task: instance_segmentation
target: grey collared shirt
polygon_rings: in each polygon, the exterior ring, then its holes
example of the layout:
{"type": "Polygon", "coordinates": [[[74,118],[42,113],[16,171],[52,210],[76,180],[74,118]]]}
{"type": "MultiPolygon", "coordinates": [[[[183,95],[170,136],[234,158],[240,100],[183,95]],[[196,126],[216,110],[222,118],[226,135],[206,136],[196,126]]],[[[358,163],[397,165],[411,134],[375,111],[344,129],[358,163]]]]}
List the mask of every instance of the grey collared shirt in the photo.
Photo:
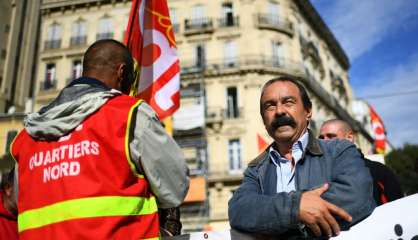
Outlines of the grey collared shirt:
{"type": "Polygon", "coordinates": [[[271,146],[269,149],[270,158],[276,167],[277,181],[276,190],[277,188],[277,193],[284,192],[290,192],[296,190],[295,181],[295,172],[297,163],[301,159],[306,148],[308,143],[309,134],[307,130],[298,140],[298,141],[293,144],[292,149],[292,153],[293,161],[289,161],[289,160],[281,156],[280,153],[271,146]]]}

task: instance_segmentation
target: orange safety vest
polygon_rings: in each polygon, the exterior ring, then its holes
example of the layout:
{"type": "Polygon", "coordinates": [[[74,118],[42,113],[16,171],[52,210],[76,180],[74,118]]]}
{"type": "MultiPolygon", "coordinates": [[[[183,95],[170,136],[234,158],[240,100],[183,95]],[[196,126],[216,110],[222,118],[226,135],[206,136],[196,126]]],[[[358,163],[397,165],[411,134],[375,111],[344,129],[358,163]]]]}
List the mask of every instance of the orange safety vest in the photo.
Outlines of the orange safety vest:
{"type": "Polygon", "coordinates": [[[144,176],[139,174],[131,160],[128,144],[132,126],[130,121],[135,118],[137,108],[141,102],[131,97],[123,95],[115,97],[102,106],[98,111],[87,118],[72,132],[56,141],[36,141],[24,130],[19,133],[12,144],[11,149],[12,154],[19,164],[19,172],[18,227],[20,239],[42,240],[55,239],[159,239],[159,228],[157,203],[144,176]]]}

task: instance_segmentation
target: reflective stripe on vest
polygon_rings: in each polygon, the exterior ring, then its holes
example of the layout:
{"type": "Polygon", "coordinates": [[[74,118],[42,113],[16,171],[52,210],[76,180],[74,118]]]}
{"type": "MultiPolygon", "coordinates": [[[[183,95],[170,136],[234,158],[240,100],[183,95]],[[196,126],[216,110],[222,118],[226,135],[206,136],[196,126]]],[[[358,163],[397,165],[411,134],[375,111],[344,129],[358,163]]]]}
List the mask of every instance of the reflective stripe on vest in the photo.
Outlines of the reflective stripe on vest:
{"type": "Polygon", "coordinates": [[[134,110],[138,108],[138,107],[142,102],[144,100],[139,100],[133,105],[129,111],[128,117],[127,124],[125,139],[125,147],[126,157],[128,161],[128,163],[134,175],[140,178],[144,178],[144,175],[140,174],[136,169],[135,164],[133,163],[130,151],[129,145],[130,135],[129,137],[130,131],[130,129],[132,125],[132,123],[131,121],[134,110]]]}
{"type": "Polygon", "coordinates": [[[26,211],[18,215],[18,226],[19,232],[52,224],[64,221],[84,218],[95,217],[118,216],[129,216],[153,214],[158,211],[157,205],[155,197],[146,198],[144,197],[132,197],[110,196],[106,196],[102,197],[94,197],[71,200],[61,202],[40,208],[26,211]]]}

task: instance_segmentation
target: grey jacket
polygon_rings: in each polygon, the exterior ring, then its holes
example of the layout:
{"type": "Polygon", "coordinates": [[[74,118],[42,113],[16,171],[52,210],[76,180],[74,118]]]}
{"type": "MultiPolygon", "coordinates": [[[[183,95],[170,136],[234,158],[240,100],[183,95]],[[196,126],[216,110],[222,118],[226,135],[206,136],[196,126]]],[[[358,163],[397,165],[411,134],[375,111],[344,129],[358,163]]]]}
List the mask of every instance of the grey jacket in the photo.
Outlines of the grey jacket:
{"type": "MultiPolygon", "coordinates": [[[[155,113],[147,103],[141,103],[138,108],[133,123],[133,132],[129,144],[129,149],[133,160],[139,172],[145,174],[153,192],[157,198],[159,208],[169,208],[179,206],[183,201],[189,186],[188,169],[183,157],[182,151],[175,142],[165,131],[155,113]]],[[[38,112],[30,114],[26,117],[24,124],[27,131],[33,138],[43,140],[54,140],[69,133],[110,99],[121,94],[119,91],[109,88],[99,81],[95,79],[83,77],[75,80],[68,86],[61,91],[58,97],[45,107],[38,112]]]]}
{"type": "Polygon", "coordinates": [[[344,140],[327,141],[319,140],[318,141],[310,131],[308,144],[303,157],[297,164],[295,173],[296,191],[276,193],[276,169],[270,158],[267,150],[250,162],[244,174],[244,180],[229,202],[229,219],[231,227],[246,232],[278,236],[284,239],[292,238],[309,237],[309,231],[298,219],[301,194],[305,191],[319,187],[325,183],[330,183],[330,188],[320,197],[344,209],[353,217],[353,221],[349,223],[337,218],[342,229],[347,229],[352,225],[371,214],[375,206],[372,194],[372,181],[369,171],[365,166],[360,154],[352,143],[344,140]]]}

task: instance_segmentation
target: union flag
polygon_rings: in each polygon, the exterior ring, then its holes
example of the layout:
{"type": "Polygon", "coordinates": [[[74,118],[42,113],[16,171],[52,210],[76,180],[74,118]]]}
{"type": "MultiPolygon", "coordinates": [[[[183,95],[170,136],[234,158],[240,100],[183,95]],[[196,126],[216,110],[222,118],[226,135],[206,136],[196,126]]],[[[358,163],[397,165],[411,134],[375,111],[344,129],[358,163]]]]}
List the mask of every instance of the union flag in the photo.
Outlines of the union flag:
{"type": "Polygon", "coordinates": [[[381,119],[372,106],[369,105],[369,108],[371,120],[371,124],[373,131],[375,143],[374,144],[374,152],[376,153],[383,154],[385,153],[386,143],[386,133],[382,119],[381,119]]]}
{"type": "Polygon", "coordinates": [[[260,153],[266,150],[269,145],[260,134],[257,133],[257,138],[258,152],[260,153]]]}
{"type": "Polygon", "coordinates": [[[180,102],[180,69],[174,34],[169,15],[169,11],[165,0],[133,0],[128,24],[124,41],[130,51],[136,62],[137,78],[131,89],[131,95],[145,100],[155,111],[161,120],[170,116],[179,108],[180,102]]]}

